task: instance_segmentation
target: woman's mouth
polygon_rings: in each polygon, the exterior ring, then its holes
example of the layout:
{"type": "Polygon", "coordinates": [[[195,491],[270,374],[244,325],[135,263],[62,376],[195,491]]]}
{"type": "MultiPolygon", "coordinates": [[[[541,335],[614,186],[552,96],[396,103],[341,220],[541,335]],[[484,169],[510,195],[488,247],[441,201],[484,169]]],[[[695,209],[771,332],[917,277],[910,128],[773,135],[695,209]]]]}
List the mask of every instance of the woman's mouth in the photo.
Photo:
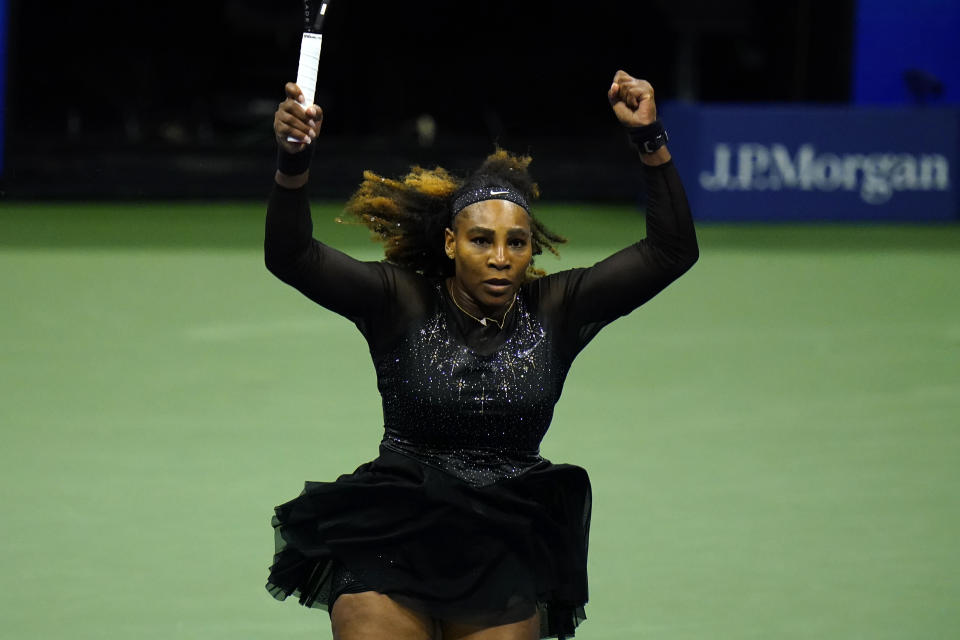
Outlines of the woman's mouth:
{"type": "Polygon", "coordinates": [[[511,281],[506,279],[488,279],[482,283],[485,289],[492,294],[497,296],[506,294],[511,290],[513,285],[511,281]]]}

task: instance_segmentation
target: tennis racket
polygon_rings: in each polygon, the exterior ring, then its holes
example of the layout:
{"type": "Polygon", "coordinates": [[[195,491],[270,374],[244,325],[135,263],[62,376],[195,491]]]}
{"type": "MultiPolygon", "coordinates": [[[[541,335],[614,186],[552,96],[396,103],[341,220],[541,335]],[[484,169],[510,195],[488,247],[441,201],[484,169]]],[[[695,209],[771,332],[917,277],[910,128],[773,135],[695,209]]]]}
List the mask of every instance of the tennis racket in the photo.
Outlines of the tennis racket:
{"type": "MultiPolygon", "coordinates": [[[[305,99],[304,109],[314,103],[316,87],[319,58],[322,42],[322,30],[327,11],[332,0],[304,0],[304,26],[301,43],[297,80],[297,84],[305,99]]],[[[299,142],[298,138],[288,137],[288,141],[299,142]]]]}

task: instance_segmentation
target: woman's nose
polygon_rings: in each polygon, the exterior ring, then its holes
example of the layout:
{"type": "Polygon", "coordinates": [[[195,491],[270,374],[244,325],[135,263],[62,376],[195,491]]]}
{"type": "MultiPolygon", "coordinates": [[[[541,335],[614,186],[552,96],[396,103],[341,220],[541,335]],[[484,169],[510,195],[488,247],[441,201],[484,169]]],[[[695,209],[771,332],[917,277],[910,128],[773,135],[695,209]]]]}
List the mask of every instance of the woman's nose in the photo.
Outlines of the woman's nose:
{"type": "Polygon", "coordinates": [[[505,247],[501,245],[497,245],[492,250],[490,254],[490,264],[497,268],[504,268],[509,266],[508,259],[508,254],[505,247]]]}

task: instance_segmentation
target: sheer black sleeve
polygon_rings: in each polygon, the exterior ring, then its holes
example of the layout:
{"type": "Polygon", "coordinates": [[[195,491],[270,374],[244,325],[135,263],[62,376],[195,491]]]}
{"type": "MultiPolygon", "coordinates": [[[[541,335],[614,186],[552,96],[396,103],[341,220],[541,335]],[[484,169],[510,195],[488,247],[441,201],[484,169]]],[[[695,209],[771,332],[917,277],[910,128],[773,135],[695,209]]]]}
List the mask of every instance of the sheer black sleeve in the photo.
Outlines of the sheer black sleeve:
{"type": "Polygon", "coordinates": [[[560,330],[561,348],[571,358],[583,348],[603,326],[617,318],[627,314],[646,302],[685,272],[698,260],[699,252],[692,216],[681,180],[672,162],[657,166],[644,166],[647,196],[646,217],[647,234],[645,238],[627,247],[589,268],[568,270],[542,278],[533,284],[532,290],[543,315],[560,330]]]}
{"type": "Polygon", "coordinates": [[[416,311],[417,301],[422,298],[416,275],[382,262],[365,262],[357,260],[314,239],[312,222],[306,188],[290,189],[274,184],[268,203],[265,229],[264,252],[266,266],[270,272],[320,305],[353,321],[373,346],[391,338],[383,333],[392,331],[404,317],[416,311]],[[406,304],[401,309],[396,302],[402,298],[406,304]],[[391,322],[379,322],[384,318],[391,318],[391,322]]]}

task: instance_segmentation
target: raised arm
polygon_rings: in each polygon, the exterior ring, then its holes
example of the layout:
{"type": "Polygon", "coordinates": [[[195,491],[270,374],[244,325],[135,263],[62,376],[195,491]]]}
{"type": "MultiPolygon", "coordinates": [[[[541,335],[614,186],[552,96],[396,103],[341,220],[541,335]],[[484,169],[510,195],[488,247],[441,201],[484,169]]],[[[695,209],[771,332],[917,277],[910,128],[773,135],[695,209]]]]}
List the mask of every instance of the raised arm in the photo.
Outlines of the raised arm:
{"type": "Polygon", "coordinates": [[[618,120],[628,131],[640,154],[647,194],[646,217],[647,236],[588,269],[576,269],[545,278],[541,288],[544,301],[558,316],[566,331],[570,351],[575,354],[607,323],[632,311],[653,297],[690,268],[698,259],[699,251],[691,213],[682,184],[665,143],[666,138],[657,117],[653,88],[648,82],[632,77],[624,71],[618,71],[608,91],[608,99],[618,120]]]}
{"type": "Polygon", "coordinates": [[[315,105],[304,106],[302,93],[294,83],[288,83],[285,89],[287,98],[278,106],[274,121],[274,129],[279,149],[275,183],[268,202],[265,230],[265,264],[273,274],[319,304],[356,322],[381,314],[394,289],[390,271],[381,264],[358,261],[312,238],[312,222],[306,188],[309,175],[309,166],[323,118],[322,110],[315,105]],[[289,141],[288,137],[297,138],[297,142],[289,141]]]}
{"type": "MultiPolygon", "coordinates": [[[[647,236],[637,244],[648,256],[642,262],[658,271],[661,278],[667,278],[664,286],[681,275],[697,261],[699,252],[693,221],[683,186],[666,145],[667,137],[657,117],[653,88],[648,81],[633,78],[622,70],[617,72],[608,93],[608,99],[620,123],[627,129],[644,165],[647,198],[646,213],[647,236]]],[[[647,299],[641,294],[640,304],[647,299]]]]}

